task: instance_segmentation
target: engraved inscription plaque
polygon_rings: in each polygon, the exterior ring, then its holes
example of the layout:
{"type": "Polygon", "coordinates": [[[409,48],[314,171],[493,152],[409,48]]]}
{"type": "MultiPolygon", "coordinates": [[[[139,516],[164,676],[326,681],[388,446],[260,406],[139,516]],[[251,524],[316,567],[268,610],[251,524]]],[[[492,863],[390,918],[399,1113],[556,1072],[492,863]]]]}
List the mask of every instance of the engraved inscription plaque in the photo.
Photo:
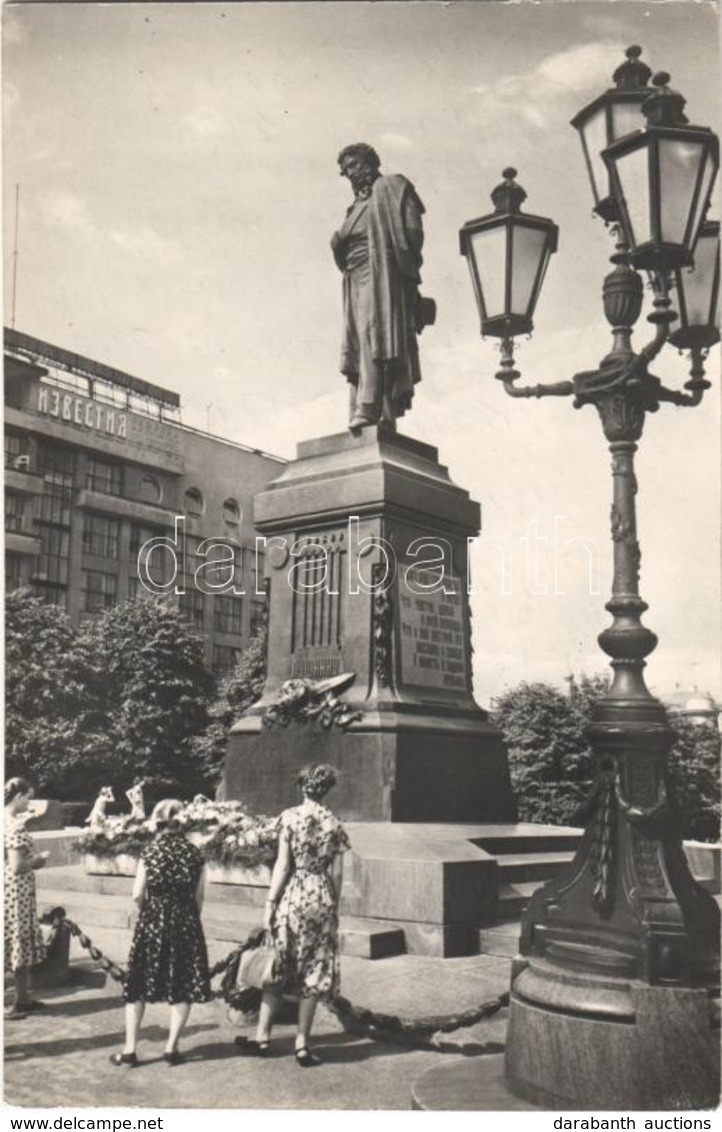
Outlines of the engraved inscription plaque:
{"type": "Polygon", "coordinates": [[[414,571],[414,581],[431,587],[425,594],[413,592],[402,583],[399,587],[399,628],[402,683],[454,691],[466,691],[469,686],[468,660],[465,643],[464,600],[461,579],[448,576],[444,576],[444,588],[455,592],[445,593],[443,587],[431,588],[438,579],[438,571],[414,571]]]}

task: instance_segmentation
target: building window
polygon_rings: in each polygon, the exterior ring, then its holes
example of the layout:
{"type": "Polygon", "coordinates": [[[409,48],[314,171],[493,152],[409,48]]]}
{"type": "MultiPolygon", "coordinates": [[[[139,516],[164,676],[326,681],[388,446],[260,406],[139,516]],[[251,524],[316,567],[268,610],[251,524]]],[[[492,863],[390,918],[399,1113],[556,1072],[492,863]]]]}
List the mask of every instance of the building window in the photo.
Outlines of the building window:
{"type": "Polygon", "coordinates": [[[192,487],[185,491],[184,500],[184,508],[187,515],[192,516],[199,516],[203,514],[204,508],[204,502],[202,494],[198,488],[192,487]]]}
{"type": "Polygon", "coordinates": [[[89,458],[86,476],[86,488],[109,495],[118,496],[122,495],[122,465],[94,458],[89,458]]]}
{"type": "Polygon", "coordinates": [[[204,623],[204,595],[201,591],[194,589],[186,589],[185,593],[179,595],[179,611],[182,618],[187,621],[196,628],[203,629],[204,623]]]}
{"type": "Polygon", "coordinates": [[[40,523],[49,523],[66,527],[70,526],[71,507],[76,465],[76,454],[71,449],[41,441],[38,447],[38,469],[44,479],[43,493],[41,497],[38,519],[40,523]]]}
{"type": "Polygon", "coordinates": [[[242,650],[230,646],[220,645],[213,645],[212,666],[213,673],[217,676],[222,675],[229,671],[236,663],[240,656],[242,650]]]}
{"type": "Polygon", "coordinates": [[[60,585],[48,584],[36,585],[35,579],[32,584],[35,587],[37,595],[45,604],[50,604],[65,608],[67,596],[65,587],[60,585]]]}
{"type": "Polygon", "coordinates": [[[76,467],[76,454],[74,450],[61,445],[41,441],[38,446],[38,469],[44,476],[47,482],[57,483],[69,487],[73,487],[76,467]]]}
{"type": "Polygon", "coordinates": [[[71,517],[72,489],[61,484],[46,481],[40,500],[38,521],[65,527],[70,527],[71,517]]]}
{"type": "Polygon", "coordinates": [[[83,551],[85,555],[107,558],[116,558],[118,553],[119,535],[119,521],[98,515],[88,514],[85,519],[83,531],[83,551]]]}
{"type": "Polygon", "coordinates": [[[193,536],[185,535],[183,542],[183,563],[182,567],[184,576],[184,583],[186,588],[194,585],[196,581],[196,572],[198,567],[204,560],[198,556],[197,551],[201,540],[193,536]]]}
{"type": "Polygon", "coordinates": [[[49,526],[41,526],[38,531],[41,544],[37,567],[37,572],[32,581],[45,585],[67,585],[68,576],[69,538],[68,531],[49,526]]]}
{"type": "Polygon", "coordinates": [[[141,477],[139,485],[140,498],[144,501],[153,504],[160,503],[162,496],[161,485],[154,476],[147,474],[141,477]]]}
{"type": "Polygon", "coordinates": [[[29,470],[29,442],[27,434],[7,429],[5,433],[5,468],[20,470],[29,470]]]}
{"type": "Polygon", "coordinates": [[[117,575],[108,573],[88,570],[83,572],[84,611],[93,613],[102,611],[111,607],[116,603],[117,593],[117,575]]]}
{"type": "Polygon", "coordinates": [[[7,592],[13,591],[21,586],[22,576],[22,559],[20,555],[8,551],[5,556],[5,588],[7,592]]]}
{"type": "Polygon", "coordinates": [[[240,506],[236,500],[232,498],[227,498],[223,504],[222,511],[224,522],[230,526],[236,526],[240,523],[241,513],[240,506]]]}
{"type": "MultiPolygon", "coordinates": [[[[167,544],[158,544],[143,554],[143,577],[158,585],[163,585],[170,581],[175,567],[175,560],[171,551],[167,544]]],[[[130,533],[131,579],[138,583],[139,579],[135,576],[139,568],[139,558],[141,550],[149,540],[167,536],[167,532],[162,528],[132,523],[130,533]]],[[[147,586],[142,586],[143,592],[149,593],[147,586]]]]}
{"type": "Polygon", "coordinates": [[[242,599],[238,597],[219,595],[214,596],[214,631],[239,636],[242,632],[242,599]]]}
{"type": "MultiPolygon", "coordinates": [[[[203,579],[211,593],[226,593],[233,588],[239,591],[243,590],[242,547],[221,539],[207,539],[203,548],[204,553],[197,555],[196,570],[198,579],[203,579]]],[[[197,548],[199,540],[194,540],[197,548]]]]}
{"type": "Polygon", "coordinates": [[[23,520],[25,509],[25,498],[21,495],[6,491],[5,498],[5,532],[22,533],[23,527],[23,520]]]}

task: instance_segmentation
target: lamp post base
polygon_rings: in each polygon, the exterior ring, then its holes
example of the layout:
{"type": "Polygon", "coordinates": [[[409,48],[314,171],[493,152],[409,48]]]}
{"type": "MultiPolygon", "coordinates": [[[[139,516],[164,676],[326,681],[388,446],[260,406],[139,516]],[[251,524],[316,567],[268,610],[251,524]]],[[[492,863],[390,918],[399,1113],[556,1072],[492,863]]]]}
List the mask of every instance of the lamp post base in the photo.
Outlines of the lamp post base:
{"type": "Polygon", "coordinates": [[[636,980],[564,970],[545,960],[534,960],[515,977],[512,992],[505,1069],[506,1082],[514,1094],[543,1109],[690,1110],[716,1107],[720,1101],[718,1003],[706,989],[654,986],[636,980]]]}

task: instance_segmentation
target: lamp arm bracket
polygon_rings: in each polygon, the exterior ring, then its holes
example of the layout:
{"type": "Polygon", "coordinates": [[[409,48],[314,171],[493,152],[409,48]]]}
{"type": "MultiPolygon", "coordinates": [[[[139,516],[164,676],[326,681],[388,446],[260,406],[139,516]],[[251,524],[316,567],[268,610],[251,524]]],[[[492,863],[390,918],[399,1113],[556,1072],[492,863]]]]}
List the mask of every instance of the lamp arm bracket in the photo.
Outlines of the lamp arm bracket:
{"type": "Polygon", "coordinates": [[[709,387],[710,383],[706,382],[697,384],[692,388],[692,383],[688,382],[685,386],[693,390],[687,395],[679,391],[669,389],[664,386],[660,386],[657,391],[657,399],[661,402],[666,402],[671,403],[679,407],[693,407],[699,405],[702,400],[705,389],[709,387]]]}
{"type": "Polygon", "coordinates": [[[658,356],[669,337],[669,322],[658,322],[656,325],[655,335],[653,339],[642,348],[640,352],[640,357],[644,358],[648,363],[652,361],[658,356]]]}
{"type": "Polygon", "coordinates": [[[665,270],[658,270],[651,273],[651,283],[654,296],[654,310],[648,317],[648,321],[655,325],[655,337],[641,349],[640,356],[650,362],[656,358],[669,338],[670,332],[670,324],[678,319],[678,314],[672,309],[669,295],[672,283],[670,273],[665,270]]]}
{"type": "Polygon", "coordinates": [[[516,398],[540,398],[546,396],[570,396],[574,391],[573,382],[567,381],[518,387],[515,383],[521,375],[515,367],[513,352],[513,338],[502,338],[500,346],[501,352],[501,367],[495,375],[496,379],[502,382],[506,393],[510,396],[516,398]]]}
{"type": "Polygon", "coordinates": [[[509,396],[517,398],[541,398],[547,396],[569,396],[575,391],[572,382],[568,381],[546,384],[539,384],[532,386],[516,386],[514,383],[516,379],[501,371],[495,376],[503,382],[505,391],[509,396]]]}

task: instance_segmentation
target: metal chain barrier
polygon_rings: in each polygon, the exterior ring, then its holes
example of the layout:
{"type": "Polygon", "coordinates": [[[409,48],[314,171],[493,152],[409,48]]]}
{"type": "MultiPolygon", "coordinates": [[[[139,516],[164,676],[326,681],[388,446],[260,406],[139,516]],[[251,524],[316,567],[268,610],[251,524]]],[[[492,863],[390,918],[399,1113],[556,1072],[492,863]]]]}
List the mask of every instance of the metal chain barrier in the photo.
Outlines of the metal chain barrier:
{"type": "MultiPolygon", "coordinates": [[[[508,993],[459,1013],[444,1015],[433,1015],[420,1018],[406,1018],[361,1007],[340,995],[325,1004],[342,1022],[362,1031],[370,1038],[458,1053],[458,1047],[440,1045],[434,1036],[467,1028],[498,1013],[510,1001],[508,993]]],[[[265,934],[262,930],[251,935],[210,968],[210,980],[223,973],[227,973],[216,996],[222,998],[230,1008],[246,1012],[256,1009],[262,992],[256,988],[237,988],[236,981],[240,958],[244,951],[259,946],[265,934]]],[[[48,942],[49,948],[60,927],[64,925],[96,962],[117,982],[123,982],[127,972],[116,963],[106,957],[77,924],[66,916],[64,907],[47,909],[40,917],[41,924],[50,924],[54,931],[48,942]]]]}

